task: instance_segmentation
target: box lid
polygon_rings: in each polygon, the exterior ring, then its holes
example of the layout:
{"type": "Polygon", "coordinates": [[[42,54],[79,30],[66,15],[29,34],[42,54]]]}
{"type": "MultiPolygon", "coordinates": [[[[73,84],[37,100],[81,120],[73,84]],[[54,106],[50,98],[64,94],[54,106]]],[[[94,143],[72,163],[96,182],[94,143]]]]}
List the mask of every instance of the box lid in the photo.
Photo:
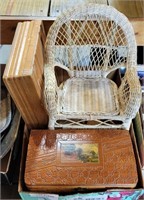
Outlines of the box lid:
{"type": "Polygon", "coordinates": [[[129,132],[125,130],[104,130],[54,130],[53,131],[47,130],[35,130],[31,131],[28,147],[25,172],[25,183],[29,190],[36,191],[58,191],[77,188],[88,188],[92,189],[101,188],[132,188],[136,186],[138,179],[135,158],[129,132]]]}

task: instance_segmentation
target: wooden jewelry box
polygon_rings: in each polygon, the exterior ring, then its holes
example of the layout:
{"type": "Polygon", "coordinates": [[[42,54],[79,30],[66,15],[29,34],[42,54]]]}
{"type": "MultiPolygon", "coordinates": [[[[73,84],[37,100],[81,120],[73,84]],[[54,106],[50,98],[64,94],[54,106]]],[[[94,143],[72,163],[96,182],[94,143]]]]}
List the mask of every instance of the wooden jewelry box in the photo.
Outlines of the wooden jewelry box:
{"type": "Polygon", "coordinates": [[[25,171],[24,180],[27,187],[30,191],[58,193],[65,192],[71,192],[80,188],[86,191],[92,191],[96,189],[111,188],[134,188],[136,185],[138,180],[135,157],[134,154],[130,136],[128,131],[124,130],[104,130],[99,130],[32,130],[30,135],[27,154],[25,171]]]}

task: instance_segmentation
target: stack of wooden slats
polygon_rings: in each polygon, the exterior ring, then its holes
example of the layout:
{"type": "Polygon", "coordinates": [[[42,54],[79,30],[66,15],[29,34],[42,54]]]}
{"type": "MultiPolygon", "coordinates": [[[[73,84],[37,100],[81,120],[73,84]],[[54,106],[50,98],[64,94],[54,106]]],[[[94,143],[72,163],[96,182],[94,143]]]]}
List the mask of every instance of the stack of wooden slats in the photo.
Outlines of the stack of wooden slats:
{"type": "Polygon", "coordinates": [[[22,116],[25,122],[29,128],[37,128],[42,127],[47,124],[47,115],[44,108],[43,103],[43,68],[44,62],[43,51],[44,47],[43,46],[46,38],[42,23],[41,21],[33,21],[27,22],[19,23],[17,27],[12,45],[11,53],[7,64],[5,70],[3,78],[6,86],[22,116]]]}

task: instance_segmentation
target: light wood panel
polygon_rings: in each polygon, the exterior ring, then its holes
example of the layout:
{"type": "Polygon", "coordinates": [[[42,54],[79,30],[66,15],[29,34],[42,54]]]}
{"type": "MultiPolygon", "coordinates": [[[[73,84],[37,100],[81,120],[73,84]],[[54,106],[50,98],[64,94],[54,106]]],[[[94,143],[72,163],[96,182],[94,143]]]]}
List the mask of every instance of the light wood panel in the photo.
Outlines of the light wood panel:
{"type": "Polygon", "coordinates": [[[89,2],[92,3],[107,4],[107,0],[51,0],[50,12],[50,16],[54,17],[59,15],[61,12],[65,11],[69,8],[76,5],[76,4],[80,4],[89,2]]]}
{"type": "Polygon", "coordinates": [[[119,11],[123,13],[128,17],[144,17],[144,0],[108,0],[109,5],[113,6],[114,7],[119,10],[119,11]]]}
{"type": "Polygon", "coordinates": [[[17,27],[13,41],[10,55],[9,60],[6,66],[3,77],[5,84],[9,92],[21,114],[25,122],[29,128],[41,128],[47,125],[47,115],[44,108],[43,103],[43,64],[44,66],[43,50],[46,37],[41,21],[33,21],[27,22],[19,23],[17,27]]]}
{"type": "Polygon", "coordinates": [[[130,21],[134,29],[136,40],[138,46],[144,46],[144,18],[140,20],[138,19],[131,19],[130,21]]]}
{"type": "Polygon", "coordinates": [[[16,0],[0,0],[0,15],[8,15],[25,16],[47,16],[49,7],[49,0],[16,0]]]}

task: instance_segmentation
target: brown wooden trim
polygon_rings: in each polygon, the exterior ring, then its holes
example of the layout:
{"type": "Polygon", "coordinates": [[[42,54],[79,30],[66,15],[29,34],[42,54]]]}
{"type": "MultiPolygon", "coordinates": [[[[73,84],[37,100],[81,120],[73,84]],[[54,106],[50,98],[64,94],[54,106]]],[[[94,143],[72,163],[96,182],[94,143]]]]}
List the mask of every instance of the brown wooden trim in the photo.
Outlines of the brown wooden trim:
{"type": "MultiPolygon", "coordinates": [[[[0,44],[12,44],[12,43],[14,36],[17,25],[19,22],[28,21],[30,21],[30,19],[25,19],[27,20],[21,19],[19,19],[14,20],[0,20],[0,32],[1,30],[0,44]]],[[[53,21],[48,20],[44,20],[43,22],[46,34],[47,34],[49,27],[52,25],[53,21]]]]}
{"type": "MultiPolygon", "coordinates": [[[[33,19],[28,18],[22,19],[12,19],[14,20],[2,19],[0,20],[1,30],[1,34],[0,43],[3,44],[11,44],[13,39],[17,24],[19,23],[17,22],[29,21],[33,19]]],[[[131,22],[134,29],[137,43],[138,46],[144,46],[144,18],[130,18],[130,22],[131,22]]],[[[48,18],[43,18],[42,17],[46,35],[48,31],[50,26],[51,26],[54,20],[54,18],[50,18],[46,17],[48,18]]],[[[41,18],[38,19],[41,20],[41,18]]]]}

